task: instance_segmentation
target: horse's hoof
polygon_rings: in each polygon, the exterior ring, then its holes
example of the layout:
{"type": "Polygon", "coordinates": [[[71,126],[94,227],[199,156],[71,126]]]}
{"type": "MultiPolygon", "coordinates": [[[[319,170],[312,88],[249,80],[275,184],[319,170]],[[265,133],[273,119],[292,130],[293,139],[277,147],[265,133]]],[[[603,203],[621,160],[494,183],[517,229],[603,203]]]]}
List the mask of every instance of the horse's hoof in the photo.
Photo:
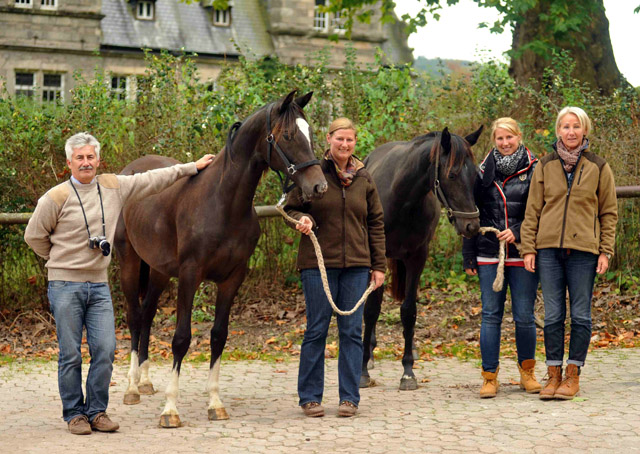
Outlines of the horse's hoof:
{"type": "Polygon", "coordinates": [[[418,387],[417,383],[417,379],[414,377],[403,377],[400,383],[399,390],[416,390],[418,387]]]}
{"type": "Polygon", "coordinates": [[[225,408],[211,408],[209,409],[208,410],[208,419],[211,421],[221,420],[225,420],[229,419],[229,416],[225,408]]]}
{"type": "Polygon", "coordinates": [[[140,398],[140,394],[137,394],[129,393],[124,395],[123,403],[126,405],[134,405],[139,404],[141,400],[140,398]]]}
{"type": "Polygon", "coordinates": [[[138,386],[139,393],[143,395],[152,395],[156,393],[156,391],[151,383],[146,383],[148,384],[142,384],[138,386]]]}
{"type": "Polygon", "coordinates": [[[376,381],[371,379],[371,377],[365,377],[363,374],[360,378],[360,382],[359,387],[362,388],[370,388],[376,385],[376,381]]]}
{"type": "Polygon", "coordinates": [[[367,365],[367,369],[369,370],[373,370],[375,367],[375,362],[373,358],[373,357],[368,361],[367,365]]]}
{"type": "Polygon", "coordinates": [[[182,426],[182,424],[179,415],[161,415],[160,420],[160,427],[165,428],[177,428],[182,426]]]}

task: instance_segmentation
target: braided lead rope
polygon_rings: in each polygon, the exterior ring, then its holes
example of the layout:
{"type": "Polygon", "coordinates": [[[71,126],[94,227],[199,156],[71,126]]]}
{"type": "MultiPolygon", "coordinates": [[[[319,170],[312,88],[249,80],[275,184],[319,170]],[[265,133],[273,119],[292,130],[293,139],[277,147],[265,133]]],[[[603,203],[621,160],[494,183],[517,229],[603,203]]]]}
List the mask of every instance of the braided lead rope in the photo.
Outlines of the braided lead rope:
{"type": "MultiPolygon", "coordinates": [[[[343,311],[338,308],[332,298],[326,272],[326,269],[321,249],[316,236],[313,231],[310,231],[309,236],[312,242],[317,257],[318,265],[321,276],[324,291],[329,302],[334,311],[339,315],[344,316],[353,314],[365,302],[367,298],[374,289],[375,283],[372,281],[360,299],[352,309],[348,311],[343,311]]],[[[286,196],[284,193],[280,200],[276,206],[276,208],[286,220],[294,224],[300,224],[299,221],[289,216],[284,210],[282,205],[286,196]]]]}
{"type": "MultiPolygon", "coordinates": [[[[499,240],[499,260],[498,267],[495,279],[492,286],[494,292],[498,292],[502,290],[504,285],[504,267],[506,251],[506,240],[499,240]]],[[[493,227],[480,227],[480,233],[484,235],[489,232],[492,232],[497,234],[501,231],[493,227]]]]}

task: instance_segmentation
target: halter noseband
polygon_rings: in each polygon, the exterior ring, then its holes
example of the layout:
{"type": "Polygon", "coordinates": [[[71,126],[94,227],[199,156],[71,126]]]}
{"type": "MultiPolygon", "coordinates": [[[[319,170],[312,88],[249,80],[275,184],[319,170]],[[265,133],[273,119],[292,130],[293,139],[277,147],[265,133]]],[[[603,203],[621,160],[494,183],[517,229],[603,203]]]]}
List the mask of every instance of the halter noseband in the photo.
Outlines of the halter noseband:
{"type": "Polygon", "coordinates": [[[453,218],[455,217],[469,219],[479,217],[479,211],[476,205],[475,212],[469,212],[457,211],[453,210],[448,202],[443,190],[442,190],[438,176],[439,174],[439,161],[440,149],[436,154],[435,166],[435,170],[434,189],[438,198],[446,210],[447,215],[449,222],[453,224],[453,218]]]}
{"type": "Polygon", "coordinates": [[[319,165],[320,161],[317,159],[310,160],[299,164],[294,164],[289,160],[276,141],[272,131],[270,118],[272,106],[268,106],[266,120],[268,133],[266,140],[268,144],[266,161],[271,168],[271,157],[272,149],[274,148],[285,165],[286,169],[286,177],[284,180],[279,170],[274,169],[278,176],[282,185],[283,195],[289,192],[296,185],[293,183],[289,184],[290,178],[299,170],[314,165],[319,165]]]}

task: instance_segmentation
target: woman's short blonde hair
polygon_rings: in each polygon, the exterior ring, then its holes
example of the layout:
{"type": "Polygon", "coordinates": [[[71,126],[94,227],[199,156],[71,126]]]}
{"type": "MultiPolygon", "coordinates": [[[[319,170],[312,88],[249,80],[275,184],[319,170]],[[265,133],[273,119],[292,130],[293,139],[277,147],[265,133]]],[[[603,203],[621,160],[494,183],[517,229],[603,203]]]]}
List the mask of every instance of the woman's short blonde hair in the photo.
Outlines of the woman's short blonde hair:
{"type": "Polygon", "coordinates": [[[556,135],[558,138],[560,137],[558,132],[562,118],[568,114],[573,114],[577,117],[583,131],[584,136],[587,137],[592,127],[591,121],[585,111],[579,107],[567,106],[562,109],[558,114],[556,121],[555,127],[556,135]]]}
{"type": "Polygon", "coordinates": [[[491,130],[491,134],[492,140],[495,140],[495,133],[497,129],[504,129],[517,136],[520,136],[520,145],[522,142],[522,133],[518,124],[517,121],[510,117],[503,117],[497,119],[492,123],[491,130]]]}
{"type": "Polygon", "coordinates": [[[330,125],[328,130],[328,134],[331,135],[336,131],[342,129],[352,129],[357,137],[357,130],[355,126],[351,120],[345,117],[341,117],[334,120],[330,125]]]}

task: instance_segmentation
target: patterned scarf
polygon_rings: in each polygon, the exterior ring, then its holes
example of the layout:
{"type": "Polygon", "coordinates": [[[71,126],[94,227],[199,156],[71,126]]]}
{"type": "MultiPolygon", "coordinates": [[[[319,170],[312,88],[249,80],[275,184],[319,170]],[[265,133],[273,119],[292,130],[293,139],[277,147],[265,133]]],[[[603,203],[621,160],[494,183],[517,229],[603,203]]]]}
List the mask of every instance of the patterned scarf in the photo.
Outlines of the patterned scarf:
{"type": "Polygon", "coordinates": [[[556,149],[563,163],[563,167],[566,172],[569,173],[573,172],[575,166],[579,158],[582,151],[586,150],[589,146],[589,141],[585,136],[581,145],[573,150],[568,150],[562,140],[558,139],[556,143],[556,149]]]}
{"type": "Polygon", "coordinates": [[[503,155],[495,148],[492,150],[497,169],[500,173],[506,177],[514,174],[518,169],[518,165],[526,151],[524,145],[520,145],[514,153],[510,155],[503,155]]]}
{"type": "Polygon", "coordinates": [[[353,156],[350,156],[345,169],[344,170],[340,169],[336,162],[333,159],[328,149],[325,155],[325,159],[330,160],[334,164],[339,179],[343,187],[348,187],[352,184],[354,176],[357,172],[358,168],[356,160],[353,156]]]}

